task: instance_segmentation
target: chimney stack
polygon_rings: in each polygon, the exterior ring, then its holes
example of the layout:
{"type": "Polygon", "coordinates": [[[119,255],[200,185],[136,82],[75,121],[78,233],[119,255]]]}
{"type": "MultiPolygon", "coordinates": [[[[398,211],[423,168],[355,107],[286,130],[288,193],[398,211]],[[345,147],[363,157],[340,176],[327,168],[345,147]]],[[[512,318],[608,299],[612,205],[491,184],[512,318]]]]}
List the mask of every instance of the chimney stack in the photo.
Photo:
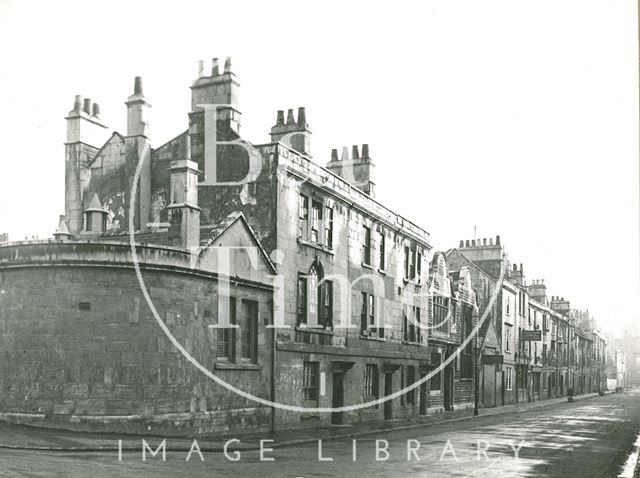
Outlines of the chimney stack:
{"type": "Polygon", "coordinates": [[[170,225],[169,232],[169,239],[173,245],[189,250],[199,247],[200,235],[200,209],[198,205],[198,174],[197,163],[191,161],[190,139],[187,134],[183,140],[180,159],[172,161],[170,169],[170,203],[167,207],[170,225]]]}
{"type": "MultiPolygon", "coordinates": [[[[97,114],[92,115],[92,106],[90,98],[83,101],[82,95],[75,95],[73,108],[65,118],[67,129],[65,148],[65,210],[66,226],[71,234],[79,234],[83,229],[83,198],[84,188],[82,178],[85,170],[84,161],[90,154],[87,145],[97,148],[101,147],[107,139],[109,132],[107,128],[102,122],[97,114]]],[[[93,104],[93,113],[99,113],[99,105],[93,104]]]]}
{"type": "Polygon", "coordinates": [[[272,142],[280,142],[288,146],[292,149],[302,154],[310,155],[310,138],[311,132],[306,121],[306,111],[304,107],[298,107],[298,117],[296,121],[293,109],[287,109],[287,119],[285,125],[284,118],[284,110],[278,110],[276,125],[272,127],[270,133],[272,142]]]}
{"type": "Polygon", "coordinates": [[[149,111],[151,106],[144,96],[142,79],[139,75],[134,78],[134,90],[132,95],[128,97],[125,103],[127,108],[127,134],[125,140],[125,158],[129,174],[128,177],[128,191],[132,188],[134,173],[140,164],[141,166],[138,187],[138,197],[136,201],[136,209],[133,219],[135,230],[144,230],[149,222],[151,213],[151,167],[149,131],[149,111]]]}
{"type": "MultiPolygon", "coordinates": [[[[216,125],[209,125],[208,128],[217,128],[219,140],[235,140],[240,130],[240,113],[238,109],[238,89],[239,85],[233,72],[231,58],[227,57],[224,64],[224,71],[220,74],[220,66],[218,58],[212,59],[210,76],[204,76],[200,74],[192,84],[191,113],[203,113],[198,115],[190,115],[190,130],[195,129],[199,131],[198,135],[204,136],[205,132],[203,105],[219,105],[216,109],[216,125]]],[[[199,164],[204,164],[204,153],[194,148],[193,155],[193,160],[199,164]]],[[[204,137],[198,140],[204,143],[204,137]]],[[[205,177],[208,172],[204,171],[205,177]]]]}
{"type": "Polygon", "coordinates": [[[374,179],[375,175],[374,164],[369,155],[369,149],[368,144],[362,144],[362,155],[357,145],[352,146],[352,150],[351,159],[349,156],[349,148],[345,146],[342,150],[342,161],[338,163],[332,160],[328,163],[327,168],[332,172],[370,196],[375,198],[375,183],[374,179]]]}

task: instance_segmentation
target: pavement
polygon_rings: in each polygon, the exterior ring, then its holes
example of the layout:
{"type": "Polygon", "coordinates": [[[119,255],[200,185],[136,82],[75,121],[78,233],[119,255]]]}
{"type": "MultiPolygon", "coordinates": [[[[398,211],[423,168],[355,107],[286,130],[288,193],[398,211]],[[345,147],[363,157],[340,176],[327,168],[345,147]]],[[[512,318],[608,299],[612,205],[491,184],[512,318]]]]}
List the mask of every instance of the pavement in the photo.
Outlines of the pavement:
{"type": "MultiPolygon", "coordinates": [[[[400,420],[311,429],[278,431],[274,433],[221,435],[196,437],[201,451],[221,452],[229,438],[237,438],[242,441],[233,447],[239,450],[257,450],[260,446],[260,440],[273,439],[273,447],[284,447],[324,441],[361,437],[378,434],[382,432],[409,430],[444,423],[475,420],[480,417],[518,413],[537,408],[549,407],[555,404],[567,402],[567,398],[563,397],[491,408],[480,408],[478,417],[473,416],[473,410],[452,411],[406,420],[400,420]]],[[[149,436],[78,432],[4,423],[0,422],[0,448],[29,450],[70,452],[131,451],[140,452],[142,439],[155,446],[160,442],[162,438],[149,436]]],[[[188,450],[193,442],[193,438],[167,438],[167,450],[188,450]]],[[[574,397],[575,402],[598,396],[597,392],[574,397]]]]}

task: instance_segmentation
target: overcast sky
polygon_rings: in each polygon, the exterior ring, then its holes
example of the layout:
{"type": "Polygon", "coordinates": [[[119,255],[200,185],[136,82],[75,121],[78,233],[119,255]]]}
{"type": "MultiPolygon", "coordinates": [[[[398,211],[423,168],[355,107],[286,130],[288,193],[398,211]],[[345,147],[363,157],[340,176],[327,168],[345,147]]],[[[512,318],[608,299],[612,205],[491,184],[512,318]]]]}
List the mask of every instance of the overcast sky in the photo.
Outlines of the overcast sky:
{"type": "Polygon", "coordinates": [[[386,8],[367,2],[244,2],[236,1],[170,2],[0,1],[0,129],[3,137],[0,174],[0,229],[16,240],[35,234],[47,238],[56,227],[58,215],[64,213],[64,165],[65,117],[78,93],[100,103],[103,117],[110,128],[126,132],[125,99],[132,93],[134,76],[141,74],[151,109],[151,138],[157,147],[187,128],[191,81],[196,77],[198,60],[231,55],[239,81],[243,136],[254,143],[266,142],[278,110],[306,106],[315,161],[325,164],[332,148],[367,143],[377,167],[377,199],[430,231],[435,249],[456,247],[460,239],[482,238],[500,234],[512,262],[523,263],[527,280],[546,278],[549,295],[563,295],[576,307],[590,309],[602,325],[621,329],[621,324],[640,322],[638,167],[638,46],[636,1],[628,0],[476,1],[385,2],[386,8]]]}

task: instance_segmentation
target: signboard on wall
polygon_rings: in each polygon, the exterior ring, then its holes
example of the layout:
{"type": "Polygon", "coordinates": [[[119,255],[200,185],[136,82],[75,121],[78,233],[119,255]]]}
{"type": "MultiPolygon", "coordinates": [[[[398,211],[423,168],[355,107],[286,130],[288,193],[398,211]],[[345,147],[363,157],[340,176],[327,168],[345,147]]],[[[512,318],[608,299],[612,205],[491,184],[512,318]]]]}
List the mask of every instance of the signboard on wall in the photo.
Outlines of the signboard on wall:
{"type": "Polygon", "coordinates": [[[521,339],[524,341],[541,341],[542,339],[541,334],[541,330],[537,329],[539,330],[523,330],[521,333],[521,339]]]}
{"type": "Polygon", "coordinates": [[[503,355],[484,355],[484,353],[481,357],[481,363],[484,365],[502,365],[503,363],[503,355]]]}

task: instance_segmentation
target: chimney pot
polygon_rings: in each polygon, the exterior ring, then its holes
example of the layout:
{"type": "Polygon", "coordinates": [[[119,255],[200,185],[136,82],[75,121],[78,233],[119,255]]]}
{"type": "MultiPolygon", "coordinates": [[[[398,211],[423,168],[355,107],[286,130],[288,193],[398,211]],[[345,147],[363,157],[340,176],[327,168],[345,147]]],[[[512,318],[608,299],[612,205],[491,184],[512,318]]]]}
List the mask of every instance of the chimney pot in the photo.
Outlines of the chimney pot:
{"type": "Polygon", "coordinates": [[[517,265],[515,264],[513,264],[513,271],[517,271],[517,265]]]}
{"type": "Polygon", "coordinates": [[[293,109],[288,109],[287,116],[287,125],[291,125],[295,124],[294,114],[293,113],[293,109]]]}
{"type": "Polygon", "coordinates": [[[348,149],[345,145],[342,150],[341,160],[346,161],[350,160],[349,159],[349,156],[348,149]]]}
{"type": "Polygon", "coordinates": [[[83,106],[83,110],[86,114],[90,115],[91,113],[91,99],[89,98],[85,98],[84,101],[83,106]]]}
{"type": "Polygon", "coordinates": [[[492,246],[493,246],[493,238],[489,238],[489,245],[492,246]]]}
{"type": "Polygon", "coordinates": [[[199,60],[198,63],[198,78],[200,78],[204,76],[204,62],[203,60],[199,60]]]}
{"type": "Polygon", "coordinates": [[[369,145],[367,144],[363,144],[362,147],[362,159],[369,159],[369,145]]]}
{"type": "Polygon", "coordinates": [[[472,247],[476,247],[476,240],[474,240],[476,239],[472,240],[471,245],[472,243],[472,247]]]}
{"type": "Polygon", "coordinates": [[[470,243],[469,240],[466,240],[465,243],[465,247],[468,248],[470,247],[470,243]]]}
{"type": "Polygon", "coordinates": [[[523,273],[523,266],[521,262],[520,265],[520,272],[523,273]]]}
{"type": "Polygon", "coordinates": [[[134,95],[144,96],[143,95],[143,90],[142,79],[139,75],[135,77],[134,88],[134,95]]]}
{"type": "Polygon", "coordinates": [[[182,159],[186,159],[189,160],[191,159],[190,138],[189,134],[187,133],[184,142],[183,140],[182,151],[182,159]]]}
{"type": "Polygon", "coordinates": [[[496,245],[499,246],[500,244],[500,235],[497,235],[496,238],[496,245]]]}
{"type": "Polygon", "coordinates": [[[462,240],[460,240],[459,248],[463,248],[464,246],[464,241],[462,240]]]}
{"type": "Polygon", "coordinates": [[[75,97],[73,111],[79,113],[82,111],[83,101],[81,95],[75,95],[75,97]]]}
{"type": "Polygon", "coordinates": [[[298,125],[305,127],[306,127],[306,114],[305,107],[299,107],[298,110],[298,125]]]}
{"type": "Polygon", "coordinates": [[[227,73],[231,73],[232,63],[231,57],[229,55],[227,58],[226,56],[224,67],[224,72],[227,73]]]}
{"type": "Polygon", "coordinates": [[[219,65],[218,58],[213,58],[212,61],[212,76],[219,76],[219,65]]]}
{"type": "Polygon", "coordinates": [[[277,113],[277,118],[276,125],[284,125],[284,111],[282,110],[278,110],[277,113]]]}
{"type": "Polygon", "coordinates": [[[337,161],[339,160],[338,155],[337,149],[333,148],[331,152],[331,161],[337,161]]]}
{"type": "Polygon", "coordinates": [[[483,246],[487,246],[487,239],[485,238],[483,238],[483,246]]]}
{"type": "Polygon", "coordinates": [[[92,108],[92,115],[95,117],[99,117],[100,113],[100,108],[98,103],[93,103],[92,108]]]}
{"type": "Polygon", "coordinates": [[[358,147],[357,145],[353,145],[352,148],[352,159],[355,160],[360,159],[360,157],[358,147]]]}

